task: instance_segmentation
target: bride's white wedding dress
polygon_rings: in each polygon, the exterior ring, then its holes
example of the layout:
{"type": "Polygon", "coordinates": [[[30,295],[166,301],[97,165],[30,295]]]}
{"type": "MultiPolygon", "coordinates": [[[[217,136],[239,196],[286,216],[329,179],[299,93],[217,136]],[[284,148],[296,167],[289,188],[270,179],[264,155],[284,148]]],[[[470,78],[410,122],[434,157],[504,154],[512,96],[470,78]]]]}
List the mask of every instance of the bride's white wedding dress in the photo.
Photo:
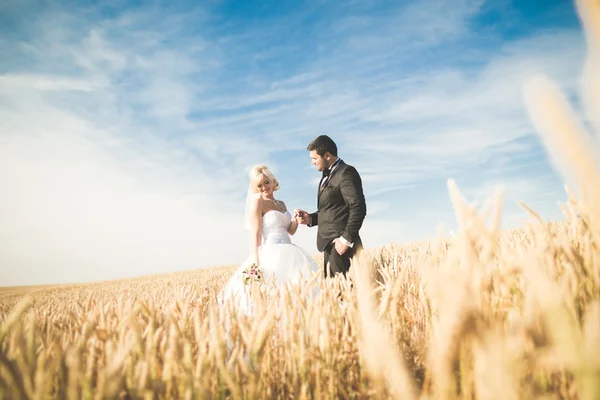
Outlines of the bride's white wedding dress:
{"type": "MultiPolygon", "coordinates": [[[[263,239],[262,244],[259,248],[259,267],[263,275],[264,283],[273,280],[276,286],[280,287],[286,284],[297,282],[302,276],[309,277],[320,269],[318,265],[307,251],[292,243],[287,229],[291,222],[291,214],[287,211],[283,212],[276,210],[270,210],[262,216],[262,233],[263,239]]],[[[244,285],[242,278],[242,271],[253,262],[251,255],[245,262],[241,264],[219,294],[218,298],[221,305],[233,297],[237,306],[248,316],[251,312],[251,305],[248,287],[244,285]]]]}

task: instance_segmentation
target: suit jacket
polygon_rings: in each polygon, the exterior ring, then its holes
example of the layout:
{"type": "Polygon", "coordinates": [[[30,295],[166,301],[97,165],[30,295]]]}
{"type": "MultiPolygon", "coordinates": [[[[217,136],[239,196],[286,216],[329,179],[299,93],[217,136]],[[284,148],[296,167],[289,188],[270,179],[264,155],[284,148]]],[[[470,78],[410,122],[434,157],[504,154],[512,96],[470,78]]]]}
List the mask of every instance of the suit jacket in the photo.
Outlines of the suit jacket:
{"type": "Polygon", "coordinates": [[[322,252],[332,240],[341,236],[355,245],[361,243],[359,232],[366,215],[366,204],[360,176],[355,168],[340,160],[324,185],[319,184],[318,193],[317,212],[310,214],[312,220],[310,226],[318,226],[317,239],[317,249],[322,252]]]}

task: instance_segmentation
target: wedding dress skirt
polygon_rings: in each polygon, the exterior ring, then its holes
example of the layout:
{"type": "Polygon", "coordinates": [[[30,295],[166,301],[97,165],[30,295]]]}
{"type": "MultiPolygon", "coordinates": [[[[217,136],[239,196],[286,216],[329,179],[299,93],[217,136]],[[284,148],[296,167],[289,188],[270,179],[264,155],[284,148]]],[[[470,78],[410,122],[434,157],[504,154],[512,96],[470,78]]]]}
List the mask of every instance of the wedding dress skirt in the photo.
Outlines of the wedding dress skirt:
{"type": "MultiPolygon", "coordinates": [[[[263,282],[273,281],[276,287],[282,287],[287,284],[294,284],[303,278],[311,278],[319,269],[318,265],[307,251],[292,243],[287,228],[291,222],[291,216],[289,212],[282,213],[276,210],[266,212],[262,221],[263,241],[259,249],[259,267],[263,275],[263,282]]],[[[251,313],[251,306],[249,287],[244,284],[243,277],[243,272],[252,262],[252,255],[245,262],[241,264],[219,294],[219,303],[222,304],[232,298],[239,309],[247,315],[251,313]]],[[[312,293],[316,294],[317,290],[312,293]]]]}

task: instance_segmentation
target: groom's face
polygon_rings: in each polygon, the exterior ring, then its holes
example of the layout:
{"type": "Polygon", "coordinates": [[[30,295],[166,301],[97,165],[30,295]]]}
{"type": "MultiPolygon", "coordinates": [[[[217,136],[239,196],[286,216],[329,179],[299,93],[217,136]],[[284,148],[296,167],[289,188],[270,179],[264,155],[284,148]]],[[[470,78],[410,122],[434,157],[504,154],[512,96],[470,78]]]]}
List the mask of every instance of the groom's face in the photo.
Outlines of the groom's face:
{"type": "Polygon", "coordinates": [[[312,164],[315,165],[317,170],[320,171],[325,171],[329,166],[329,159],[331,158],[330,153],[326,152],[323,156],[320,156],[315,150],[311,150],[310,152],[310,156],[312,164]]]}

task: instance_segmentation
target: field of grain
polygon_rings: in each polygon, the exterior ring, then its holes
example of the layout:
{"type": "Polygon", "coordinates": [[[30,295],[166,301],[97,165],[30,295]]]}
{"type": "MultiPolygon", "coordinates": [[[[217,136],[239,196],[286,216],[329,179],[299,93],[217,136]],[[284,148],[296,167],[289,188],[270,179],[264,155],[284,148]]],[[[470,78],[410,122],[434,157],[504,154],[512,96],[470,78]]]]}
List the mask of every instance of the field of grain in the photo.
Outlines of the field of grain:
{"type": "Polygon", "coordinates": [[[554,398],[595,398],[599,392],[600,314],[597,299],[600,286],[597,239],[585,218],[559,224],[535,224],[529,229],[503,231],[485,225],[475,215],[463,218],[472,225],[457,238],[403,246],[388,246],[364,251],[352,277],[352,288],[342,281],[312,282],[323,290],[318,297],[308,297],[309,282],[277,296],[256,292],[257,308],[253,319],[216,306],[214,297],[236,267],[213,269],[120,281],[0,292],[1,339],[0,360],[0,398],[11,398],[430,398],[538,398],[546,393],[554,398]]]}
{"type": "MultiPolygon", "coordinates": [[[[236,266],[109,282],[51,287],[6,288],[0,291],[0,399],[97,399],[302,398],[489,399],[600,399],[600,171],[596,150],[559,91],[547,79],[537,78],[525,85],[525,100],[534,125],[551,157],[559,160],[581,187],[581,195],[570,194],[568,203],[562,206],[567,222],[546,223],[523,203],[533,222],[517,230],[499,230],[498,223],[502,210],[501,195],[481,211],[466,203],[453,181],[447,183],[459,226],[456,237],[432,239],[428,242],[364,250],[357,258],[347,280],[315,278],[277,293],[263,285],[254,289],[255,313],[250,317],[236,313],[230,304],[219,308],[215,297],[236,266]],[[318,295],[310,296],[313,286],[321,289],[318,295]]],[[[583,104],[589,125],[600,131],[600,1],[582,0],[577,2],[589,50],[583,77],[583,104]]]]}

